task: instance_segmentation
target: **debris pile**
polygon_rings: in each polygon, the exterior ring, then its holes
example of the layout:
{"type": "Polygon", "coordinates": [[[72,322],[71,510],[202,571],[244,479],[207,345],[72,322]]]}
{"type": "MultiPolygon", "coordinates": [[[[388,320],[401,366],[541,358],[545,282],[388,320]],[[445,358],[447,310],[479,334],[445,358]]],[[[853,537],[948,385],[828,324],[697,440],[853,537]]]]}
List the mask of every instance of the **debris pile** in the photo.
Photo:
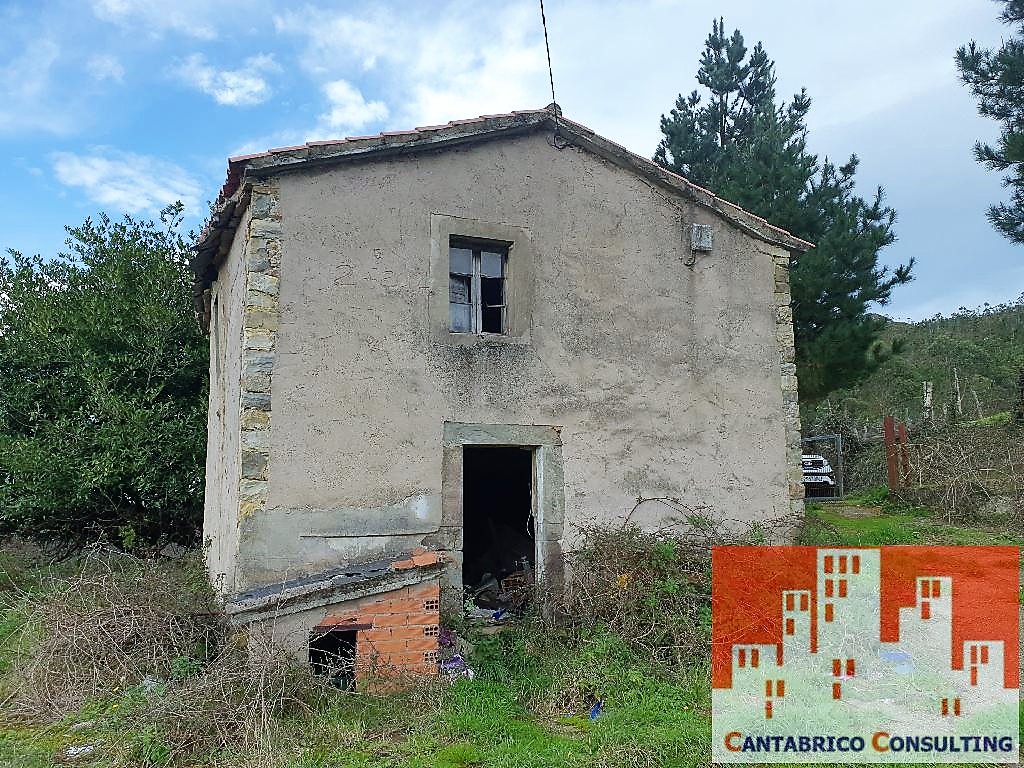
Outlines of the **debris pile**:
{"type": "Polygon", "coordinates": [[[492,623],[498,623],[511,617],[521,616],[529,602],[535,581],[532,561],[527,556],[517,560],[511,569],[500,571],[498,575],[485,572],[477,585],[466,588],[465,614],[468,619],[492,623]]]}

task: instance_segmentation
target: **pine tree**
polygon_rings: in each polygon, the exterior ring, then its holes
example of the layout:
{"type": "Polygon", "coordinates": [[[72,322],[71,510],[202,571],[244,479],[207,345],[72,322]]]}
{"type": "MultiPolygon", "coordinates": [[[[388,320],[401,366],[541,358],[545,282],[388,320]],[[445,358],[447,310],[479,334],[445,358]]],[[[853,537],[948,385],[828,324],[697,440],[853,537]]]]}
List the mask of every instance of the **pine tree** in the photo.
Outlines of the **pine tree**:
{"type": "Polygon", "coordinates": [[[687,97],[680,95],[669,115],[661,118],[662,139],[653,158],[657,162],[817,246],[791,260],[791,276],[800,395],[810,400],[863,378],[891,353],[878,342],[885,320],[868,312],[871,305],[886,305],[894,287],[910,281],[913,261],[891,271],[878,263],[878,251],[894,241],[895,210],[883,204],[884,192],[879,187],[870,203],[855,194],[856,155],[840,167],[807,151],[805,120],[812,102],[803,89],[787,103],[777,105],[775,67],[759,42],[749,54],[739,29],[727,37],[723,19],[718,19],[705,43],[696,80],[707,91],[706,98],[696,89],[687,97]]]}
{"type": "Polygon", "coordinates": [[[997,230],[1014,242],[1024,243],[1024,0],[1002,0],[1004,7],[999,19],[1006,24],[1017,27],[1017,36],[1004,42],[998,50],[978,48],[974,41],[958,49],[955,59],[962,82],[969,87],[978,102],[979,113],[1001,123],[1000,137],[995,147],[979,141],[973,146],[976,159],[992,170],[1009,173],[1004,179],[1004,185],[1011,189],[1010,202],[989,206],[988,219],[997,230]]]}

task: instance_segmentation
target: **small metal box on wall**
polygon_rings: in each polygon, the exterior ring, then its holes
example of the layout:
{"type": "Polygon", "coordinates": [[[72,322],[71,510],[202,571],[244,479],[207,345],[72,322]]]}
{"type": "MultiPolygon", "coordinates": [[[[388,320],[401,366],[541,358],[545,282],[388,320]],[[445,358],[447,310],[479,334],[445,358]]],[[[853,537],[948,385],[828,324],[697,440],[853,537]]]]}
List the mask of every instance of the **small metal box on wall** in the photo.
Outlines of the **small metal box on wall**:
{"type": "Polygon", "coordinates": [[[694,252],[709,252],[713,250],[714,231],[712,226],[707,224],[695,224],[691,224],[690,241],[691,250],[694,252]]]}

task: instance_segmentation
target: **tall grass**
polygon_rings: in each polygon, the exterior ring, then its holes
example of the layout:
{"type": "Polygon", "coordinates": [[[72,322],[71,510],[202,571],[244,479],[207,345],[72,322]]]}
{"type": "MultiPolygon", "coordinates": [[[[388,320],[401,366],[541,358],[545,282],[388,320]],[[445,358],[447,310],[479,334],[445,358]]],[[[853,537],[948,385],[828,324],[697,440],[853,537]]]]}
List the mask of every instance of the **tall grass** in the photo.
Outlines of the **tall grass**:
{"type": "Polygon", "coordinates": [[[464,626],[462,635],[476,679],[427,678],[389,692],[348,693],[333,689],[258,634],[234,635],[222,622],[197,559],[155,562],[98,550],[55,572],[45,567],[18,577],[19,586],[4,593],[0,624],[13,626],[6,639],[9,667],[0,674],[0,764],[50,765],[66,761],[68,747],[90,746],[89,755],[75,762],[97,766],[199,766],[268,768],[411,767],[557,768],[686,766],[706,763],[709,731],[708,618],[710,575],[706,546],[701,554],[680,540],[627,527],[589,530],[570,557],[570,577],[556,616],[530,615],[494,636],[464,626]]]}

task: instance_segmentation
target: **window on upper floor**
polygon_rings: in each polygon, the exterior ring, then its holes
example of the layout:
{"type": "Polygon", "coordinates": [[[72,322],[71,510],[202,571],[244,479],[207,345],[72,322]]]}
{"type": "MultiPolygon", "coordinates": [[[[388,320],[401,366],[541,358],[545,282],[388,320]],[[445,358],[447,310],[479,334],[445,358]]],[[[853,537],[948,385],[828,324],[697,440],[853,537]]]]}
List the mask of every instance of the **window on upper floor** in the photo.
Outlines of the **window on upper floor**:
{"type": "Polygon", "coordinates": [[[504,334],[508,332],[508,321],[506,296],[507,292],[506,281],[509,244],[502,242],[459,238],[452,236],[449,242],[449,330],[454,333],[475,333],[504,334]]]}

